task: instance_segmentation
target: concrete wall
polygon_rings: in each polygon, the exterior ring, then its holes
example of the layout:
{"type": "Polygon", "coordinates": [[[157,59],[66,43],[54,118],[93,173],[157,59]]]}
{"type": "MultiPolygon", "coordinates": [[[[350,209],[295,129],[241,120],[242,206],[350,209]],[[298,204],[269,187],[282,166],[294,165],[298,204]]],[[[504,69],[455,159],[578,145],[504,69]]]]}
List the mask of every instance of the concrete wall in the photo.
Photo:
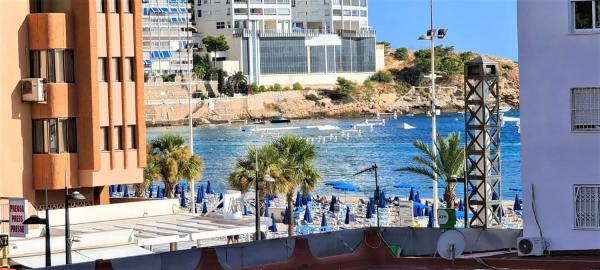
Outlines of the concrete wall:
{"type": "Polygon", "coordinates": [[[571,119],[570,92],[572,87],[600,87],[600,33],[581,35],[570,34],[569,0],[550,0],[543,3],[535,0],[518,0],[519,50],[519,57],[521,85],[521,105],[522,175],[524,190],[524,236],[538,236],[539,232],[535,220],[531,205],[534,203],[541,228],[551,250],[600,249],[600,230],[574,230],[573,184],[600,184],[600,133],[576,133],[571,131],[571,119]],[[535,187],[535,202],[532,201],[532,183],[535,187]]]}
{"type": "Polygon", "coordinates": [[[272,85],[277,83],[283,86],[292,86],[294,83],[299,82],[304,86],[331,86],[335,85],[338,77],[343,77],[357,83],[361,83],[372,75],[372,72],[367,72],[363,73],[318,73],[286,74],[260,75],[260,85],[272,85]]]}

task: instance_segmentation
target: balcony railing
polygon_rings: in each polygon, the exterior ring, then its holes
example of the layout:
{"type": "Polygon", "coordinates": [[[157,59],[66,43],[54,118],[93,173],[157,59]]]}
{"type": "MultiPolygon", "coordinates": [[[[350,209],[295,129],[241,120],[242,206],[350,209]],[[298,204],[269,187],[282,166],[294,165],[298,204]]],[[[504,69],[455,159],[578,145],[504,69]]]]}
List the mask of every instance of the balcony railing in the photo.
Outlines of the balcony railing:
{"type": "MultiPolygon", "coordinates": [[[[352,37],[367,38],[376,36],[376,32],[372,29],[350,30],[344,30],[328,31],[320,29],[294,29],[294,30],[283,32],[275,30],[267,30],[257,31],[258,37],[316,37],[323,34],[335,34],[342,37],[352,37]]],[[[252,31],[245,29],[234,29],[233,37],[249,37],[252,35],[252,31]]]]}

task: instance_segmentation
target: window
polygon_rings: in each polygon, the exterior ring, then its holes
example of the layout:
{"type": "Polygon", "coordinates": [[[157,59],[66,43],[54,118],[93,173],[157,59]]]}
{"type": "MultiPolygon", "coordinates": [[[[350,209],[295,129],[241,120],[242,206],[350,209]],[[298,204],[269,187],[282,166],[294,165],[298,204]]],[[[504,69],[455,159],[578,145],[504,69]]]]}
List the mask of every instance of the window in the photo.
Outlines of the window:
{"type": "Polygon", "coordinates": [[[30,75],[34,78],[42,78],[46,82],[53,83],[74,82],[74,75],[73,52],[72,50],[30,50],[30,75]]]}
{"type": "Polygon", "coordinates": [[[70,153],[77,152],[77,137],[76,118],[66,118],[58,119],[54,118],[52,119],[39,119],[33,120],[32,130],[33,140],[33,153],[70,153]]]}
{"type": "Polygon", "coordinates": [[[104,0],[96,0],[96,12],[99,13],[104,13],[105,11],[104,4],[104,0]]]}
{"type": "Polygon", "coordinates": [[[278,9],[278,15],[290,15],[290,9],[278,9]]]}
{"type": "Polygon", "coordinates": [[[130,125],[126,128],[128,128],[128,135],[127,148],[130,149],[136,149],[136,126],[134,125],[130,125]]]}
{"type": "Polygon", "coordinates": [[[104,126],[106,127],[100,127],[100,137],[101,135],[100,147],[101,151],[108,151],[110,150],[109,145],[109,127],[104,126]]]}
{"type": "Polygon", "coordinates": [[[125,69],[125,81],[134,81],[134,63],[133,58],[129,57],[128,57],[126,58],[125,59],[124,67],[125,69]]]}
{"type": "Polygon", "coordinates": [[[198,10],[197,15],[198,18],[202,17],[202,10],[198,10]]]}
{"type": "Polygon", "coordinates": [[[573,25],[574,31],[578,32],[593,31],[600,31],[600,0],[572,0],[572,14],[573,25]]]}
{"type": "Polygon", "coordinates": [[[572,131],[600,131],[600,88],[575,88],[571,90],[571,105],[572,131]]]}
{"type": "Polygon", "coordinates": [[[108,0],[109,8],[110,12],[113,13],[119,13],[119,0],[108,0]]]}
{"type": "Polygon", "coordinates": [[[121,0],[124,2],[123,5],[123,12],[126,13],[131,13],[132,9],[132,0],[121,0]]]}
{"type": "Polygon", "coordinates": [[[114,126],[114,132],[113,137],[114,149],[117,150],[123,150],[122,130],[122,126],[114,126]]]}
{"type": "Polygon", "coordinates": [[[267,15],[276,15],[276,9],[274,8],[265,8],[264,10],[264,14],[267,15]]]}
{"type": "Polygon", "coordinates": [[[224,29],[225,27],[225,22],[216,22],[216,29],[224,29]]]}
{"type": "Polygon", "coordinates": [[[600,185],[574,185],[574,199],[575,217],[574,227],[577,229],[600,229],[600,185]]]}
{"type": "Polygon", "coordinates": [[[121,69],[120,62],[118,57],[113,57],[111,60],[111,80],[114,81],[121,81],[121,69]]]}
{"type": "Polygon", "coordinates": [[[101,57],[99,58],[98,59],[98,80],[101,82],[105,82],[107,81],[106,70],[106,59],[105,57],[101,57]]]}

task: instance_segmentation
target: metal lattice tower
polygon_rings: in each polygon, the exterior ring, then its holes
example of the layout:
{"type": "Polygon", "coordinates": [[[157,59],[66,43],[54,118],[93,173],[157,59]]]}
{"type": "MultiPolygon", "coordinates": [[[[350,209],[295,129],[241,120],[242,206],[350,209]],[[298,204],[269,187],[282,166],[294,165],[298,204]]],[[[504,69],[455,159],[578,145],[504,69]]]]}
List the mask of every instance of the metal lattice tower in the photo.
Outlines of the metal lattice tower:
{"type": "Polygon", "coordinates": [[[473,60],[465,63],[464,83],[465,95],[465,153],[466,159],[465,188],[465,226],[475,228],[492,228],[501,225],[501,173],[500,140],[501,117],[499,111],[499,89],[498,64],[485,57],[480,56],[473,60]]]}

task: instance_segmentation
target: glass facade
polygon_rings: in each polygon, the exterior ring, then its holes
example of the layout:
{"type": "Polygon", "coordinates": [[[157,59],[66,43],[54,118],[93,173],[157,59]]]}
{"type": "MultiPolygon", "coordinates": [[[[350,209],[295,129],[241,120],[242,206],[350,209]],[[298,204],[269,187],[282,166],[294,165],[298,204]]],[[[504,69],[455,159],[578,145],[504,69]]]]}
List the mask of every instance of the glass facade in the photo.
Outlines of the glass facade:
{"type": "MultiPolygon", "coordinates": [[[[261,74],[282,74],[311,73],[374,72],[376,68],[375,65],[375,38],[342,38],[342,46],[305,46],[305,37],[280,37],[268,38],[264,37],[260,39],[260,70],[261,74]]],[[[244,71],[247,75],[248,60],[245,53],[244,52],[243,60],[244,71]]],[[[248,52],[246,42],[242,42],[243,51],[248,52]]]]}

